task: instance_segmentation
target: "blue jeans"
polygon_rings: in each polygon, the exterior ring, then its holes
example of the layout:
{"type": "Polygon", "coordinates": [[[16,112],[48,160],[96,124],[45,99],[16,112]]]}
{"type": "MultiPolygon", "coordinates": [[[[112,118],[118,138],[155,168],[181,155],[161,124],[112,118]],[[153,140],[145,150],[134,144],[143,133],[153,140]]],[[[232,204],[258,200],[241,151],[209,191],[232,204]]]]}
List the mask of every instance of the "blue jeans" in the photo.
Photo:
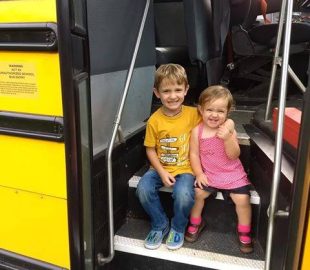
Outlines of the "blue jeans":
{"type": "MultiPolygon", "coordinates": [[[[136,193],[144,209],[151,219],[151,226],[153,230],[163,230],[169,225],[169,221],[160,201],[159,194],[159,189],[164,186],[158,173],[155,170],[151,169],[147,172],[146,172],[139,182],[136,193]]],[[[194,175],[186,173],[175,176],[176,181],[173,187],[172,197],[174,200],[174,215],[171,221],[171,228],[180,233],[184,233],[188,220],[189,215],[194,202],[194,175]]]]}

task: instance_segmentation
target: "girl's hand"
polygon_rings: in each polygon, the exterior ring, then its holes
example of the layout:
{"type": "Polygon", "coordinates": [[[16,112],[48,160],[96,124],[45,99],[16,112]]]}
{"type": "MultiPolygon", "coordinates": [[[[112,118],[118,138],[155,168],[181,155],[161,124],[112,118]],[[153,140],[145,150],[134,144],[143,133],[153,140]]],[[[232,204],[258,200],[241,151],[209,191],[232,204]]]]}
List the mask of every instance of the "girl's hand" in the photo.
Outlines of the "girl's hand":
{"type": "Polygon", "coordinates": [[[205,185],[206,187],[208,184],[207,176],[203,173],[199,174],[201,175],[196,176],[195,184],[196,188],[197,186],[201,189],[203,189],[205,185]]]}
{"type": "Polygon", "coordinates": [[[228,119],[221,125],[220,125],[216,134],[217,137],[222,139],[225,140],[229,139],[234,132],[234,129],[235,125],[233,120],[229,119],[228,119]]]}
{"type": "Polygon", "coordinates": [[[160,175],[161,179],[165,187],[169,187],[173,186],[176,180],[175,179],[170,173],[165,170],[162,170],[164,171],[160,173],[160,175]]]}
{"type": "Polygon", "coordinates": [[[220,125],[218,129],[216,135],[217,137],[223,139],[224,141],[228,139],[232,136],[234,130],[231,130],[224,125],[220,125]]]}

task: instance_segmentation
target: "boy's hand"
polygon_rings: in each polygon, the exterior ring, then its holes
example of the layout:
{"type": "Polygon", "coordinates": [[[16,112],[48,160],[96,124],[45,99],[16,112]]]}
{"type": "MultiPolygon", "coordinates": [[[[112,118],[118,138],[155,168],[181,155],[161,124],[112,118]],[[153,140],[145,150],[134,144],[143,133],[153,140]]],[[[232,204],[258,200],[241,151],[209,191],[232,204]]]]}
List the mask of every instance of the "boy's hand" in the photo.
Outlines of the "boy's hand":
{"type": "Polygon", "coordinates": [[[203,173],[197,176],[196,177],[195,185],[197,188],[197,186],[201,189],[203,189],[205,185],[206,187],[208,184],[207,176],[203,173]]]}
{"type": "Polygon", "coordinates": [[[164,170],[164,171],[160,173],[160,176],[163,183],[165,187],[169,187],[173,186],[176,180],[175,179],[170,173],[164,170]]]}

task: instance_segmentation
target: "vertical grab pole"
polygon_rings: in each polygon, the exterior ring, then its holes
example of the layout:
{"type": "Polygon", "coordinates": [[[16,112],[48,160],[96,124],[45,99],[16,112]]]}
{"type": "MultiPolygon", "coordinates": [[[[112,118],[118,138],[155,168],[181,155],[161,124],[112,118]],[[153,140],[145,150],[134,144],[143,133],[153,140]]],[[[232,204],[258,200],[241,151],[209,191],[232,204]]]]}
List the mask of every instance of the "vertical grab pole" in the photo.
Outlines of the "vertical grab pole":
{"type": "Polygon", "coordinates": [[[279,58],[279,54],[282,38],[284,19],[285,13],[285,9],[287,5],[287,0],[283,0],[282,3],[280,14],[278,30],[276,45],[275,50],[275,54],[274,56],[272,69],[271,78],[269,86],[268,96],[265,114],[264,120],[266,121],[270,120],[270,115],[271,105],[273,94],[274,87],[276,74],[277,69],[277,65],[278,65],[280,60],[279,58]]]}
{"type": "Polygon", "coordinates": [[[104,257],[100,252],[97,256],[98,262],[101,265],[108,263],[113,259],[115,253],[114,246],[114,228],[113,205],[113,194],[112,161],[112,153],[117,133],[118,133],[120,123],[123,110],[127,96],[133,72],[135,63],[137,56],[143,32],[144,26],[146,21],[148,10],[149,10],[150,0],[147,0],[146,3],[139,31],[134,50],[129,69],[127,75],[125,85],[117,113],[115,118],[112,135],[109,144],[106,156],[107,175],[108,181],[108,202],[109,224],[109,253],[108,257],[104,257]]]}
{"type": "Polygon", "coordinates": [[[272,245],[273,239],[274,225],[274,221],[276,216],[277,200],[281,171],[282,151],[283,128],[284,124],[284,115],[286,102],[287,82],[288,69],[291,28],[292,18],[293,0],[288,0],[286,9],[287,13],[286,19],[285,32],[284,43],[283,60],[281,76],[280,98],[279,102],[278,119],[276,138],[275,157],[274,166],[272,187],[271,191],[270,206],[270,213],[268,225],[267,241],[266,246],[265,270],[270,270],[271,258],[272,245]]]}

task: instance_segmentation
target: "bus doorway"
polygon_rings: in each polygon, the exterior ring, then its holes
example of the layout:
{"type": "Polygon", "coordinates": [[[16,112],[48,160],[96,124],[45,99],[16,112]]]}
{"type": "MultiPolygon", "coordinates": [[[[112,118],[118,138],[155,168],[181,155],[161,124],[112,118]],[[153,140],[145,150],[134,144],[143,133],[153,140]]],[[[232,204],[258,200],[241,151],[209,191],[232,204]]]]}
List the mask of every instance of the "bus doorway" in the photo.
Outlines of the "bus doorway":
{"type": "MultiPolygon", "coordinates": [[[[0,202],[2,206],[2,221],[0,227],[0,267],[4,269],[71,269],[75,270],[158,269],[266,269],[267,239],[275,159],[276,143],[272,119],[263,120],[268,96],[268,83],[271,77],[274,43],[260,44],[260,38],[270,31],[262,29],[260,1],[253,1],[121,0],[21,0],[16,1],[0,1],[0,144],[2,149],[0,181],[0,202]],[[174,252],[168,251],[164,244],[157,250],[150,251],[144,248],[144,240],[149,229],[149,220],[135,195],[137,184],[149,166],[143,146],[146,122],[151,114],[160,107],[159,100],[153,95],[154,71],[164,63],[178,63],[185,67],[191,88],[184,104],[195,107],[201,90],[211,84],[223,84],[230,89],[236,101],[236,108],[230,116],[235,122],[241,153],[240,159],[252,183],[251,198],[254,252],[246,255],[239,252],[235,233],[236,219],[233,205],[227,203],[220,192],[207,202],[203,213],[208,226],[197,243],[185,243],[182,248],[174,252]],[[215,22],[210,18],[225,18],[215,22]],[[223,36],[219,29],[225,29],[223,36]]],[[[276,217],[268,269],[297,269],[296,265],[307,266],[308,237],[306,231],[309,208],[306,204],[309,187],[307,175],[309,146],[307,122],[309,98],[298,89],[293,79],[289,79],[289,89],[285,105],[301,110],[303,116],[300,127],[299,144],[296,149],[283,139],[284,150],[281,155],[281,164],[276,213],[280,210],[283,215],[276,217]]],[[[307,72],[309,61],[307,25],[302,14],[297,23],[303,30],[291,52],[289,64],[308,93],[309,85],[307,72]]],[[[171,189],[162,188],[160,196],[168,216],[172,214],[171,189]]],[[[279,106],[280,74],[276,74],[276,91],[272,98],[272,110],[279,106]]],[[[281,10],[281,1],[268,1],[267,13],[281,10]]],[[[278,28],[275,21],[271,29],[278,28]]]]}

